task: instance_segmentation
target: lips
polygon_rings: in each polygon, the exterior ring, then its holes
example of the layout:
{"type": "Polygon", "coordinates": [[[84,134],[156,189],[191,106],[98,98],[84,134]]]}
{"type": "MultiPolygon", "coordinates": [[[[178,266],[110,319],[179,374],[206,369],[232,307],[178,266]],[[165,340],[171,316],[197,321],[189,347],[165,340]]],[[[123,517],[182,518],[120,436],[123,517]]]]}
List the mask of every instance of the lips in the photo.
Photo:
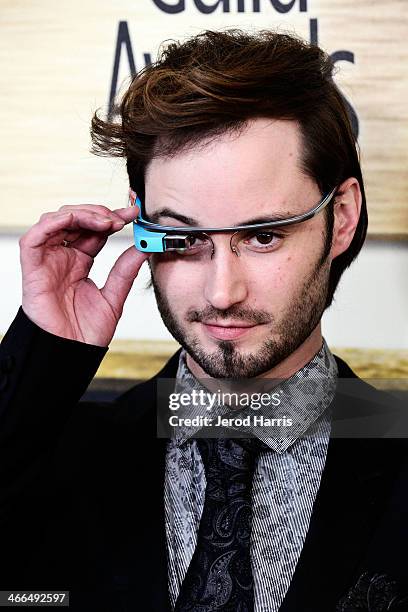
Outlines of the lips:
{"type": "Polygon", "coordinates": [[[239,338],[247,333],[257,325],[247,324],[240,322],[236,322],[238,323],[233,323],[221,325],[214,323],[202,323],[203,326],[207,334],[208,334],[214,338],[224,340],[231,340],[239,338]]]}

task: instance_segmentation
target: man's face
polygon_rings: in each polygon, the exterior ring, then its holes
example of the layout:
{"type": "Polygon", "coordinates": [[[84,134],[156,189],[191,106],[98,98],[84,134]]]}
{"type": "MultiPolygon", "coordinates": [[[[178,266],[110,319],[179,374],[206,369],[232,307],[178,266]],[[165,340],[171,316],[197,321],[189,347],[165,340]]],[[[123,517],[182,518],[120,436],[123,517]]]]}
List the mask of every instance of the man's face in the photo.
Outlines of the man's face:
{"type": "MultiPolygon", "coordinates": [[[[319,323],[325,304],[330,264],[329,258],[323,257],[326,227],[324,213],[310,220],[283,230],[277,229],[268,252],[237,256],[230,248],[230,234],[212,234],[215,250],[212,258],[187,257],[177,253],[155,254],[150,261],[153,284],[160,313],[169,331],[206,373],[215,378],[242,378],[258,376],[269,371],[296,350],[309,336],[319,323]]],[[[243,225],[261,217],[290,216],[306,212],[320,200],[321,195],[314,181],[303,174],[300,168],[301,141],[299,128],[295,122],[260,119],[254,121],[239,135],[226,135],[170,158],[157,158],[150,163],[146,176],[146,213],[162,224],[180,226],[186,225],[175,217],[182,215],[189,218],[189,224],[211,227],[243,225]]]]}

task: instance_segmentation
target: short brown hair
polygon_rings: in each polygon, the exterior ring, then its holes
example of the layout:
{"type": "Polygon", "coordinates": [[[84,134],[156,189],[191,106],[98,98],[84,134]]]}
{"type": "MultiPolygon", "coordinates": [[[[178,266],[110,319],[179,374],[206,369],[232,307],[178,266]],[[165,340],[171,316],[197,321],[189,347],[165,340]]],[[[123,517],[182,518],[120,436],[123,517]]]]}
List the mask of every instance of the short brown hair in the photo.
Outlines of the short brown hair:
{"type": "MultiPolygon", "coordinates": [[[[333,80],[333,61],[323,50],[292,35],[267,30],[253,34],[234,29],[225,31],[207,31],[182,42],[169,42],[162,50],[157,61],[144,69],[134,77],[118,108],[119,121],[106,121],[95,114],[92,120],[92,151],[99,155],[126,157],[130,185],[143,200],[145,167],[155,156],[171,156],[204,140],[244,127],[249,120],[262,117],[298,121],[304,143],[301,162],[304,173],[314,179],[323,195],[350,177],[358,178],[362,195],[362,208],[357,228],[349,248],[332,262],[326,307],[330,305],[341,275],[359,253],[367,232],[367,208],[357,146],[344,98],[333,80]]],[[[332,232],[334,210],[329,206],[328,226],[332,232]]]]}

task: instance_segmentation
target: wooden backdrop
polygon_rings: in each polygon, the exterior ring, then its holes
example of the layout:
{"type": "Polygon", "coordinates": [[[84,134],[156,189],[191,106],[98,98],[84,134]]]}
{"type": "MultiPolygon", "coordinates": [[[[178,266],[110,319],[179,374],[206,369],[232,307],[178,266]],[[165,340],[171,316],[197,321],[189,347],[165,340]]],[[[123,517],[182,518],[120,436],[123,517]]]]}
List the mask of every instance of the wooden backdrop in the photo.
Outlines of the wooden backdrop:
{"type": "Polygon", "coordinates": [[[101,107],[107,110],[113,94],[123,85],[131,70],[139,70],[155,56],[158,47],[164,39],[185,37],[205,29],[235,26],[247,29],[270,28],[293,31],[319,44],[335,58],[338,71],[336,78],[350,104],[358,132],[370,214],[370,234],[394,238],[408,236],[408,81],[408,0],[120,0],[36,0],[0,0],[0,101],[1,105],[0,228],[7,231],[29,227],[44,210],[53,210],[64,203],[101,202],[114,207],[125,205],[127,188],[123,162],[95,158],[89,154],[89,121],[95,109],[101,107]]]}

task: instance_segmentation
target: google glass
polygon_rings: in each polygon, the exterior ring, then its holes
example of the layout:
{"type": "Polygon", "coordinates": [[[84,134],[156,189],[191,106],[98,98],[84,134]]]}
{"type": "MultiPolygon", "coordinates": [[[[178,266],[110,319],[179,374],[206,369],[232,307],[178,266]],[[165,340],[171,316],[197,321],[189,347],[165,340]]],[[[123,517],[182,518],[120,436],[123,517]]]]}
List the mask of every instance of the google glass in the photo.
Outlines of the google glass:
{"type": "Polygon", "coordinates": [[[214,250],[214,245],[209,234],[222,233],[232,233],[230,244],[231,250],[240,256],[239,244],[244,244],[247,249],[254,252],[265,252],[273,237],[273,233],[264,230],[286,227],[290,225],[301,223],[312,218],[322,211],[331,201],[336,192],[337,186],[329,192],[312,208],[305,213],[282,219],[271,220],[266,222],[243,225],[222,227],[208,227],[186,226],[177,227],[157,224],[143,218],[141,201],[138,196],[131,204],[139,206],[139,215],[133,223],[134,242],[137,250],[149,253],[162,253],[172,251],[182,254],[198,254],[203,251],[209,251],[212,257],[214,250]],[[257,239],[257,244],[249,242],[255,235],[257,239]]]}

